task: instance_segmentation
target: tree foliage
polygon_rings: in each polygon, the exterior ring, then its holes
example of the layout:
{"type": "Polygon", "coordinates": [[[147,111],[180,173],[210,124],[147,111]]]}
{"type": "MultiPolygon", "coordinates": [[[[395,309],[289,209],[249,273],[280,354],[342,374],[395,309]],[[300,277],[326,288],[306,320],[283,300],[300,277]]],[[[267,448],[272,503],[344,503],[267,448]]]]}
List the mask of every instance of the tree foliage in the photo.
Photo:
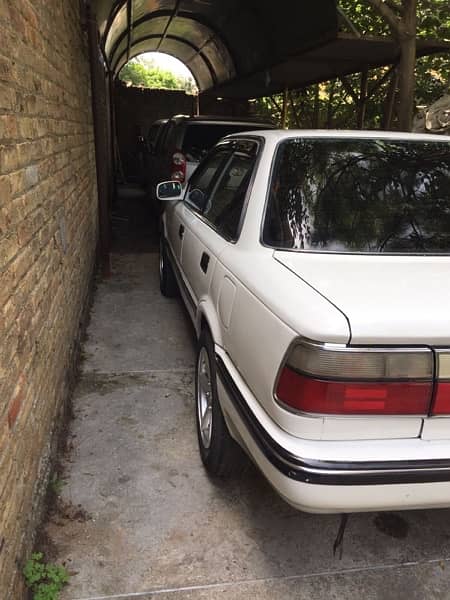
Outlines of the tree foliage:
{"type": "Polygon", "coordinates": [[[134,86],[155,89],[182,90],[192,94],[196,92],[196,87],[193,79],[175,75],[173,72],[161,68],[155,65],[154,62],[148,59],[144,60],[138,57],[131,60],[124,66],[120,72],[119,77],[122,81],[127,82],[134,86]]]}
{"type": "MultiPolygon", "coordinates": [[[[357,74],[345,77],[345,82],[339,79],[334,80],[291,93],[288,111],[288,127],[354,128],[357,124],[358,107],[357,100],[361,83],[361,74],[357,74]]],[[[415,107],[431,104],[446,92],[450,85],[450,62],[448,54],[442,54],[417,59],[416,67],[415,107]]],[[[341,30],[356,32],[363,36],[391,36],[392,32],[388,22],[374,9],[371,0],[339,0],[340,7],[353,26],[343,25],[341,30]]],[[[450,12],[448,0],[417,0],[417,38],[450,41],[450,12]]],[[[370,69],[368,76],[368,92],[374,91],[366,103],[364,124],[365,128],[374,129],[385,127],[388,111],[388,100],[390,89],[393,85],[387,68],[370,69]]],[[[281,124],[281,107],[283,101],[281,95],[257,100],[255,112],[265,118],[269,117],[281,124]]],[[[401,3],[397,0],[385,0],[386,4],[396,7],[401,11],[401,3]]],[[[396,128],[396,109],[397,101],[394,101],[394,121],[391,128],[396,128]]]]}

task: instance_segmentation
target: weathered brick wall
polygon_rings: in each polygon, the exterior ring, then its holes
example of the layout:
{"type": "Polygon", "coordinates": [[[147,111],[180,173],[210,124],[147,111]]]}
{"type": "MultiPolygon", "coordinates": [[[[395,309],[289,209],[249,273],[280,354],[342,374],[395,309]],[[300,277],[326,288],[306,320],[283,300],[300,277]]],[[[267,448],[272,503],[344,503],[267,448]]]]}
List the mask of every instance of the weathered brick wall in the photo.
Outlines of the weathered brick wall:
{"type": "Polygon", "coordinates": [[[68,390],[68,377],[74,358],[74,348],[93,268],[97,235],[97,201],[87,40],[81,29],[78,0],[0,0],[0,600],[22,598],[20,564],[33,542],[32,535],[39,513],[54,430],[68,390]]]}

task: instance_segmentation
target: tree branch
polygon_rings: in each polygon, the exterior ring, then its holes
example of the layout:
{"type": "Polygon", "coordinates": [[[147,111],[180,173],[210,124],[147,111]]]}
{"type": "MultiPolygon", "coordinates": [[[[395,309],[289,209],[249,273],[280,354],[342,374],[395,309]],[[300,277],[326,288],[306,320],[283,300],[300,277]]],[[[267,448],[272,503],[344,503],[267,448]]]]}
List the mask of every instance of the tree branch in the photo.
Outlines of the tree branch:
{"type": "Polygon", "coordinates": [[[403,7],[400,5],[394,0],[384,0],[388,7],[395,12],[397,12],[401,15],[403,15],[403,7]]]}
{"type": "Polygon", "coordinates": [[[401,20],[399,16],[389,7],[387,3],[382,0],[367,0],[372,6],[386,21],[390,27],[394,34],[399,35],[401,31],[401,20]]]}

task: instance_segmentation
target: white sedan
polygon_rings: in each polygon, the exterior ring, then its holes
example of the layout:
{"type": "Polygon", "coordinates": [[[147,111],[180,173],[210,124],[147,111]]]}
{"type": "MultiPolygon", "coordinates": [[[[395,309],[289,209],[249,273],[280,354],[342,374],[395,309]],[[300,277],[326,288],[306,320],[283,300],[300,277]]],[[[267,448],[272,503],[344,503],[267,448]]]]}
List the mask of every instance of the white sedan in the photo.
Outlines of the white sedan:
{"type": "Polygon", "coordinates": [[[241,446],[280,495],[293,506],[309,512],[345,512],[450,506],[450,137],[372,132],[267,131],[232,135],[220,142],[199,166],[183,194],[177,181],[159,184],[158,197],[166,202],[162,220],[160,278],[162,294],[170,296],[180,291],[199,337],[196,376],[196,415],[200,453],[207,471],[214,476],[226,476],[242,462],[241,446]]]}

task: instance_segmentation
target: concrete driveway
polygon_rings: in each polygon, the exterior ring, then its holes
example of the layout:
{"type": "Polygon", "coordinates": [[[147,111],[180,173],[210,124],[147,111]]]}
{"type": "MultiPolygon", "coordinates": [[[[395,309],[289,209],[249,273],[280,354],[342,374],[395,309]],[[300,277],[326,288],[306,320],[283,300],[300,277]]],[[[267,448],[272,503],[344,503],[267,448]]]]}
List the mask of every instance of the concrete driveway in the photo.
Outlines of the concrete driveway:
{"type": "Polygon", "coordinates": [[[240,479],[218,485],[207,478],[198,456],[194,420],[193,383],[194,335],[180,302],[161,298],[158,287],[158,254],[147,252],[138,254],[114,254],[112,277],[99,284],[84,352],[83,372],[74,399],[75,416],[70,433],[72,449],[64,459],[64,483],[57,506],[46,527],[47,543],[58,560],[64,561],[73,576],[63,600],[158,598],[162,600],[238,599],[412,599],[450,598],[450,512],[446,510],[408,512],[391,515],[360,514],[350,516],[345,536],[342,558],[332,556],[341,517],[312,515],[295,512],[277,496],[251,465],[240,479]]]}

